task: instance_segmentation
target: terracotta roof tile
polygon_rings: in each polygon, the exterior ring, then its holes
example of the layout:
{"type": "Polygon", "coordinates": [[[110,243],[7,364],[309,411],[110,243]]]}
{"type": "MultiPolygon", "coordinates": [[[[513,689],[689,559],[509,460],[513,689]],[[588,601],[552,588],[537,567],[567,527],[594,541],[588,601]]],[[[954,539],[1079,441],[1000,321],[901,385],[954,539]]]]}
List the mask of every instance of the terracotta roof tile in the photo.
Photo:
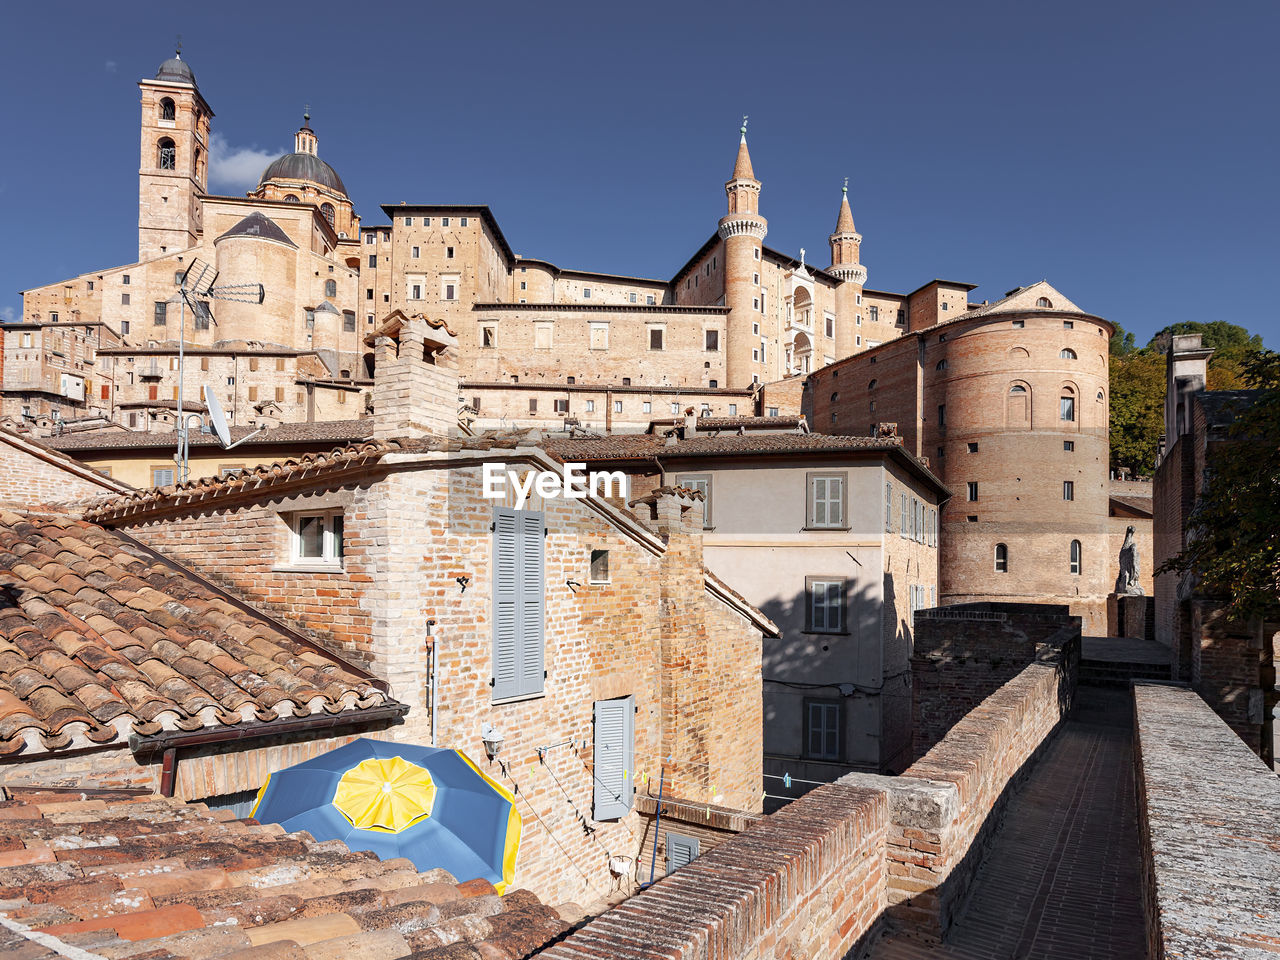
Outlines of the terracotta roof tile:
{"type": "Polygon", "coordinates": [[[459,883],[441,869],[417,873],[406,860],[381,860],[366,852],[349,852],[340,842],[315,842],[307,833],[285,834],[279,828],[163,798],[120,791],[52,791],[14,787],[12,799],[0,801],[0,853],[44,856],[47,862],[0,865],[0,912],[15,928],[0,930],[0,953],[7,957],[56,957],[58,944],[38,945],[24,934],[29,929],[104,956],[141,958],[200,957],[246,960],[334,960],[365,957],[400,958],[422,951],[461,950],[469,957],[523,957],[563,934],[567,927],[557,914],[523,889],[498,897],[486,881],[459,883]],[[51,863],[52,841],[74,846],[51,863]]]}
{"type": "Polygon", "coordinates": [[[305,646],[275,628],[270,621],[236,610],[205,585],[102,528],[62,515],[0,513],[0,756],[81,747],[165,729],[196,729],[209,724],[355,710],[391,703],[367,675],[305,646]]]}

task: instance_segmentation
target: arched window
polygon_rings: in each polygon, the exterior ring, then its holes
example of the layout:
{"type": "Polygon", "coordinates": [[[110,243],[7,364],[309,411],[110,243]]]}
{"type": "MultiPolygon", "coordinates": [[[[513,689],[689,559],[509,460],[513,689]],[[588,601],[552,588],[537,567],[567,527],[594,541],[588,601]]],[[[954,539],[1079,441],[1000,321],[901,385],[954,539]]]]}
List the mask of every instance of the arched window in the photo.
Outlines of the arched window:
{"type": "Polygon", "coordinates": [[[837,400],[839,395],[838,392],[832,392],[830,399],[833,403],[837,400]]]}
{"type": "Polygon", "coordinates": [[[1070,546],[1070,573],[1076,575],[1081,574],[1082,570],[1082,546],[1080,540],[1072,540],[1070,546]]]}
{"type": "Polygon", "coordinates": [[[1105,402],[1105,396],[1103,391],[1099,390],[1096,396],[1096,400],[1099,402],[1105,402]]]}
{"type": "Polygon", "coordinates": [[[331,227],[334,226],[335,220],[335,208],[330,204],[326,203],[321,206],[321,211],[331,227]]]}
{"type": "Polygon", "coordinates": [[[159,106],[159,119],[163,121],[174,121],[176,118],[176,109],[174,100],[168,97],[161,99],[159,106]]]}
{"type": "Polygon", "coordinates": [[[1029,429],[1031,425],[1031,397],[1027,385],[1023,383],[1012,383],[1009,388],[1006,400],[1006,425],[1008,429],[1029,429]]]}
{"type": "Polygon", "coordinates": [[[1077,355],[1075,351],[1069,348],[1063,348],[1059,355],[1061,359],[1068,359],[1072,360],[1077,359],[1077,355]]]}
{"type": "Polygon", "coordinates": [[[176,147],[173,140],[167,137],[161,139],[158,143],[158,149],[157,164],[160,170],[176,170],[176,147]]]}
{"type": "Polygon", "coordinates": [[[942,359],[936,363],[935,368],[936,371],[942,371],[947,369],[947,359],[942,359]]]}
{"type": "Polygon", "coordinates": [[[1036,300],[1036,306],[1040,308],[1047,308],[1052,309],[1053,305],[1049,298],[1041,297],[1036,300]]]}
{"type": "Polygon", "coordinates": [[[1074,422],[1076,419],[1075,404],[1075,391],[1069,386],[1063,386],[1060,398],[1060,420],[1067,422],[1074,422]]]}
{"type": "Polygon", "coordinates": [[[284,197],[284,201],[290,203],[299,203],[300,201],[297,195],[289,194],[284,197]]]}
{"type": "Polygon", "coordinates": [[[868,390],[874,390],[876,387],[878,382],[877,379],[872,379],[868,384],[868,390]]]}
{"type": "Polygon", "coordinates": [[[337,291],[336,280],[330,279],[325,281],[325,296],[329,298],[336,297],[337,291]]]}
{"type": "Polygon", "coordinates": [[[994,570],[998,573],[1004,573],[1008,572],[1008,549],[1006,544],[1002,543],[997,543],[994,549],[994,570]]]}

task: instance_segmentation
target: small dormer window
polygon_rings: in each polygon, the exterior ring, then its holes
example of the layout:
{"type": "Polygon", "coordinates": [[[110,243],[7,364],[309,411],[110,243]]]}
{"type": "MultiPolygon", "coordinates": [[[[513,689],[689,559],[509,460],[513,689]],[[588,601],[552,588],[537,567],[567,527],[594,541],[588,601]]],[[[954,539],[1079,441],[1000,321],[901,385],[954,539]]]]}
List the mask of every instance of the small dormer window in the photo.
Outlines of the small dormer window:
{"type": "Polygon", "coordinates": [[[1036,302],[1036,306],[1040,308],[1053,309],[1053,304],[1047,297],[1039,297],[1036,302]]]}

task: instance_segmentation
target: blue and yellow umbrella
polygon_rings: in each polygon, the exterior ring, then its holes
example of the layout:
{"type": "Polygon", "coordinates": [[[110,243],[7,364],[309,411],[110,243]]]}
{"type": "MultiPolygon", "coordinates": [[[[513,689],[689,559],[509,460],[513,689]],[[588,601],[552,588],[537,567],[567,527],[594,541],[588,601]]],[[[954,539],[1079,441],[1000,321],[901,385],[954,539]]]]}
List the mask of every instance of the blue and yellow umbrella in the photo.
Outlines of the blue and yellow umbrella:
{"type": "Polygon", "coordinates": [[[278,823],[288,831],[305,830],[318,840],[339,839],[353,850],[370,850],[383,858],[406,857],[421,871],[442,867],[461,881],[484,877],[501,893],[512,880],[522,824],[511,792],[485,774],[461,751],[361,739],[271,775],[258,793],[251,815],[263,823],[278,823]]]}

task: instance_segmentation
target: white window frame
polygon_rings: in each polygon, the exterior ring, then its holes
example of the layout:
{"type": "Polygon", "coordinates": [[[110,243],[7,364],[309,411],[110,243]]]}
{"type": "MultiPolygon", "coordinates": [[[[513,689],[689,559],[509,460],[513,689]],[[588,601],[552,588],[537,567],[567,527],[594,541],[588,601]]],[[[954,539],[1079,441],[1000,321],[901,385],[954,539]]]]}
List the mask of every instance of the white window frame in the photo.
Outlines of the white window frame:
{"type": "Polygon", "coordinates": [[[847,529],[847,502],[848,480],[847,473],[815,472],[806,474],[806,529],[847,529]],[[818,505],[823,504],[823,519],[818,519],[818,505]],[[833,520],[832,515],[833,505],[838,509],[838,516],[833,520]],[[833,496],[831,485],[834,481],[838,486],[833,496]]]}
{"type": "Polygon", "coordinates": [[[289,516],[290,534],[290,564],[298,566],[329,566],[340,570],[343,565],[343,538],[346,530],[339,531],[338,527],[345,527],[342,523],[335,524],[334,520],[343,521],[343,512],[340,508],[320,511],[300,511],[289,516]],[[302,525],[304,520],[319,518],[322,525],[321,556],[305,556],[302,551],[302,525]]]}

